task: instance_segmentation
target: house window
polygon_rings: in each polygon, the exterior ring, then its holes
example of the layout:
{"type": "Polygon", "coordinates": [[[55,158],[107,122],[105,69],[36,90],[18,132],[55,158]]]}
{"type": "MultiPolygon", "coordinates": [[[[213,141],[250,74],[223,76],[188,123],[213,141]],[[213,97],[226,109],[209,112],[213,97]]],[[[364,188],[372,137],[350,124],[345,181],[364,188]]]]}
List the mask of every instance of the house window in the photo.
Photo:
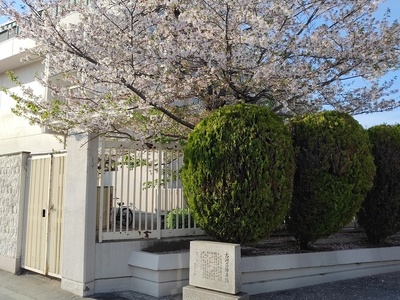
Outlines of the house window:
{"type": "Polygon", "coordinates": [[[4,24],[6,25],[0,26],[0,43],[12,38],[18,35],[19,31],[19,28],[14,21],[9,23],[4,24]]]}

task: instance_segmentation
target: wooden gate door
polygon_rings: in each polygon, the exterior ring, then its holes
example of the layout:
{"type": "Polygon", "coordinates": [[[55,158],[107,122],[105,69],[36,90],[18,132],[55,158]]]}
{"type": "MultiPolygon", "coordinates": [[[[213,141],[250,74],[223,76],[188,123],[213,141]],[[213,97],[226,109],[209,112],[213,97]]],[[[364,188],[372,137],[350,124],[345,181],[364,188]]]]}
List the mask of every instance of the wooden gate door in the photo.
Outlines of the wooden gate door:
{"type": "Polygon", "coordinates": [[[24,240],[22,260],[21,264],[23,268],[42,274],[49,275],[56,277],[61,277],[61,261],[62,253],[61,249],[62,241],[62,226],[65,179],[65,168],[66,154],[51,154],[45,155],[31,156],[28,161],[27,183],[25,201],[25,215],[24,240]]]}

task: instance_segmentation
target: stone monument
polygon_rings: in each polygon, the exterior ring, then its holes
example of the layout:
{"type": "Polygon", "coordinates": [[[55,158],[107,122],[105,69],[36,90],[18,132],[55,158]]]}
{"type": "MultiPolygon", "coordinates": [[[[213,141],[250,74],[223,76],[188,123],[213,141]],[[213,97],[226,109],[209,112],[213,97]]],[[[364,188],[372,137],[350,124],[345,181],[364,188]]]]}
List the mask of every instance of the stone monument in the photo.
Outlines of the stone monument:
{"type": "Polygon", "coordinates": [[[240,292],[241,286],[241,270],[240,266],[241,256],[239,244],[235,244],[204,241],[191,241],[190,246],[189,286],[183,287],[183,300],[190,300],[205,299],[209,300],[238,299],[249,299],[249,295],[245,293],[240,292]]]}

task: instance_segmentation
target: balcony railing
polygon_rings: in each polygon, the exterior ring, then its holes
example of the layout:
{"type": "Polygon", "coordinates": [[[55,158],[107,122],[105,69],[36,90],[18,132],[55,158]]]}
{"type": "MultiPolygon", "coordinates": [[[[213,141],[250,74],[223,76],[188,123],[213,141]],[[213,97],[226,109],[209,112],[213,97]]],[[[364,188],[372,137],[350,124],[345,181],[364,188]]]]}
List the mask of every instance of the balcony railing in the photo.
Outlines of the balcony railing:
{"type": "Polygon", "coordinates": [[[19,28],[14,20],[3,25],[0,25],[0,43],[10,39],[13,38],[19,34],[19,28]]]}

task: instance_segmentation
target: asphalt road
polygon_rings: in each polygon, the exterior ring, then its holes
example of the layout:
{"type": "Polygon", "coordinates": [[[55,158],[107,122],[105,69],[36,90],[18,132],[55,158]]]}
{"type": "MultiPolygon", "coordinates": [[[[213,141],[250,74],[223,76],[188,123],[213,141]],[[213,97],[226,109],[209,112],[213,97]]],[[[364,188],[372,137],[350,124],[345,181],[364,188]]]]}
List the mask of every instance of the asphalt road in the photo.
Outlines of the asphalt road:
{"type": "MultiPolygon", "coordinates": [[[[355,299],[360,300],[368,299],[391,300],[400,299],[400,272],[390,273],[328,283],[312,286],[257,295],[251,296],[251,300],[271,299],[276,300],[315,300],[331,300],[335,299],[346,300],[351,300],[355,299]]],[[[85,298],[80,297],[61,289],[59,280],[46,277],[32,273],[26,272],[18,276],[0,269],[0,300],[72,300],[85,299],[132,300],[154,300],[158,299],[171,300],[181,300],[183,296],[179,295],[171,297],[156,298],[151,296],[129,291],[105,294],[100,294],[85,298]]]]}

